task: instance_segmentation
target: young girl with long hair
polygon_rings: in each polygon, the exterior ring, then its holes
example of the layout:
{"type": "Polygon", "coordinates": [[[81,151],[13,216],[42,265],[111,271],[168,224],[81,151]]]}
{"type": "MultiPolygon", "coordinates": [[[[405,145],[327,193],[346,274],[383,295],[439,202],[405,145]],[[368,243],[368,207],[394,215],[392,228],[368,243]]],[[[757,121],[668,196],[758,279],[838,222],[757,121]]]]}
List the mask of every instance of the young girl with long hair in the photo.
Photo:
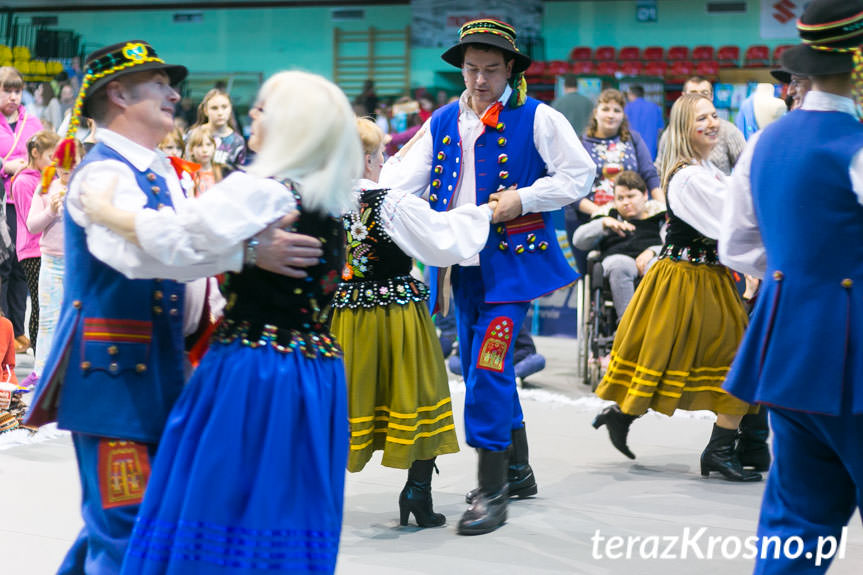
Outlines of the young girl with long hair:
{"type": "Polygon", "coordinates": [[[713,411],[718,416],[709,442],[701,457],[701,472],[705,477],[715,470],[731,481],[756,481],[762,479],[758,472],[744,470],[735,452],[735,441],[742,416],[758,409],[728,394],[721,388],[749,320],[728,269],[718,262],[716,241],[724,196],[724,175],[707,159],[717,140],[719,120],[712,102],[702,95],[684,95],[673,104],[669,123],[667,149],[661,168],[668,206],[669,223],[665,242],[657,261],[645,275],[620,322],[612,350],[609,368],[596,392],[599,397],[616,402],[596,416],[594,427],[606,426],[613,445],[630,459],[635,457],[626,443],[631,423],[649,409],[671,416],[677,409],[713,411]]]}
{"type": "Polygon", "coordinates": [[[41,252],[40,247],[41,233],[29,230],[26,223],[35,192],[40,185],[43,170],[51,164],[53,153],[61,137],[51,130],[42,130],[27,141],[28,165],[13,178],[11,184],[11,195],[16,207],[17,226],[16,235],[16,252],[18,260],[24,271],[31,299],[31,310],[29,324],[29,338],[32,346],[36,349],[39,321],[39,280],[41,260],[41,252]]]}
{"type": "Polygon", "coordinates": [[[195,186],[194,193],[196,197],[206,192],[222,179],[222,170],[220,165],[214,162],[214,155],[216,151],[216,142],[210,129],[204,126],[200,126],[189,133],[186,145],[186,159],[201,166],[193,175],[195,186]]]}
{"type": "Polygon", "coordinates": [[[121,573],[139,575],[166,573],[334,572],[341,528],[345,469],[349,438],[344,365],[341,350],[327,329],[330,305],[342,267],[344,248],[341,215],[356,205],[350,185],[358,175],[362,156],[351,107],[340,89],[322,77],[300,72],[281,72],[264,82],[252,112],[251,146],[258,154],[247,174],[234,173],[203,196],[185,202],[183,211],[143,210],[135,214],[114,207],[111,190],[90,190],[81,196],[88,216],[135,242],[154,255],[173,245],[168,263],[193,260],[200,251],[232,251],[237,244],[299,210],[293,231],[320,238],[324,254],[302,279],[282,276],[255,266],[255,239],[247,241],[245,268],[227,276],[225,316],[210,346],[169,416],[121,573]]]}
{"type": "MultiPolygon", "coordinates": [[[[39,310],[38,343],[35,352],[34,372],[37,376],[42,373],[53,338],[54,330],[58,322],[63,295],[64,259],[64,201],[71,172],[58,165],[57,176],[50,184],[47,190],[40,188],[40,193],[34,195],[27,218],[26,224],[31,233],[40,235],[39,244],[41,255],[38,282],[38,304],[39,310]]],[[[80,142],[76,142],[75,150],[80,161],[84,151],[80,142]]]]}
{"type": "Polygon", "coordinates": [[[212,162],[224,167],[225,175],[235,170],[244,163],[246,154],[246,144],[238,129],[233,113],[233,106],[229,95],[221,89],[215,88],[207,92],[197,110],[197,119],[195,123],[190,129],[190,133],[195,131],[198,127],[205,126],[209,128],[216,142],[216,151],[212,162]]]}

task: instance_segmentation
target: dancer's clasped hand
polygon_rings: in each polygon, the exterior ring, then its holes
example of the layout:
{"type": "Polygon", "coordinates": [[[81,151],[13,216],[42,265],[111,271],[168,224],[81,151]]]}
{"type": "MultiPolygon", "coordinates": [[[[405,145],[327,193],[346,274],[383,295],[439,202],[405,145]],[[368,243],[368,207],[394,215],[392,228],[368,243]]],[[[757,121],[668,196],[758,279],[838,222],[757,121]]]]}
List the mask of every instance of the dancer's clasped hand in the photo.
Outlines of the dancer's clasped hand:
{"type": "Polygon", "coordinates": [[[308,274],[302,269],[318,264],[323,254],[321,242],[317,238],[310,236],[288,231],[299,217],[299,213],[295,211],[283,217],[260,232],[257,237],[259,244],[257,251],[257,266],[269,271],[294,278],[304,278],[308,274]]]}

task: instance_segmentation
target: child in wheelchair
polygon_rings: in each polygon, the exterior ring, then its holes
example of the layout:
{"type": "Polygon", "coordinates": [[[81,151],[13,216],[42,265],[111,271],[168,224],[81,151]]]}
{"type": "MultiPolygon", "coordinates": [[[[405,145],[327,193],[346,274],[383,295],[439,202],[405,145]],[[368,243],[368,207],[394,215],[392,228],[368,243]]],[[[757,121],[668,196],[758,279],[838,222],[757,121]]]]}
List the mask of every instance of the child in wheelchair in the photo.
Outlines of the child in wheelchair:
{"type": "Polygon", "coordinates": [[[603,277],[609,284],[617,319],[621,318],[634,293],[637,280],[644,275],[659,254],[663,241],[666,216],[664,204],[650,198],[644,181],[635,171],[623,171],[616,177],[613,202],[609,203],[587,223],[580,226],[574,231],[573,244],[577,249],[585,251],[599,250],[603,277]]]}

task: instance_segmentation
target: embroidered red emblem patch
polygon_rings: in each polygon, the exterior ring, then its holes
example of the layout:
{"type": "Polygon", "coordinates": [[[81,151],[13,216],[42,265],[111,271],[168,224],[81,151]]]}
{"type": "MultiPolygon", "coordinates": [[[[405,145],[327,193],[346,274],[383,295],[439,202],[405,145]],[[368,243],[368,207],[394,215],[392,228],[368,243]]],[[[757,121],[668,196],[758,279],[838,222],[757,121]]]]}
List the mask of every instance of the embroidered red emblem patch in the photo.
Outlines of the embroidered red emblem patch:
{"type": "Polygon", "coordinates": [[[512,339],[514,323],[509,317],[501,316],[494,319],[489,325],[482,342],[476,367],[498,372],[503,372],[505,357],[512,339]]]}
{"type": "Polygon", "coordinates": [[[100,491],[102,500],[102,508],[107,509],[130,505],[141,504],[150,474],[150,464],[147,446],[143,444],[127,441],[104,439],[99,443],[98,464],[98,471],[100,491]]]}

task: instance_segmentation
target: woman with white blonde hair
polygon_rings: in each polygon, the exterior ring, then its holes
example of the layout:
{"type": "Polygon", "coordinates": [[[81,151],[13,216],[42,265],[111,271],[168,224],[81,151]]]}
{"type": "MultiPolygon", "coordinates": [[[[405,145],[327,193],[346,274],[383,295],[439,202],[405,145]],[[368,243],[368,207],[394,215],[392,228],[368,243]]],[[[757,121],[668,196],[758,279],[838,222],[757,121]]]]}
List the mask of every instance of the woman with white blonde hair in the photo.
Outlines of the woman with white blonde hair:
{"type": "Polygon", "coordinates": [[[730,481],[744,482],[761,480],[759,472],[744,470],[735,449],[738,427],[744,415],[758,410],[721,389],[748,321],[729,270],[718,262],[716,239],[725,195],[724,175],[708,159],[718,137],[719,120],[712,102],[700,94],[686,94],[675,102],[670,116],[666,154],[662,156],[661,174],[668,207],[668,230],[658,261],[645,274],[622,318],[613,345],[609,367],[596,392],[599,397],[616,402],[595,417],[594,428],[606,425],[612,444],[629,458],[636,458],[627,445],[629,426],[649,408],[670,416],[677,410],[711,410],[718,415],[709,443],[701,455],[701,474],[706,477],[714,470],[730,481]]]}
{"type": "Polygon", "coordinates": [[[228,304],[210,347],[170,414],[122,569],[123,574],[292,572],[332,573],[335,568],[342,518],[344,475],[348,449],[346,386],[342,353],[327,328],[330,305],[343,265],[343,235],[340,214],[353,206],[352,181],[359,176],[362,153],[350,105],[338,87],[318,76],[299,72],[281,72],[266,81],[250,114],[253,121],[250,145],[258,155],[248,174],[234,173],[200,197],[188,201],[181,210],[146,210],[135,217],[112,206],[110,190],[89,190],[81,197],[88,216],[143,246],[174,244],[171,261],[194,262],[196,251],[232,247],[296,210],[295,231],[321,239],[324,256],[301,278],[282,277],[255,266],[255,239],[248,241],[246,265],[240,273],[229,273],[224,287],[228,304]]]}

